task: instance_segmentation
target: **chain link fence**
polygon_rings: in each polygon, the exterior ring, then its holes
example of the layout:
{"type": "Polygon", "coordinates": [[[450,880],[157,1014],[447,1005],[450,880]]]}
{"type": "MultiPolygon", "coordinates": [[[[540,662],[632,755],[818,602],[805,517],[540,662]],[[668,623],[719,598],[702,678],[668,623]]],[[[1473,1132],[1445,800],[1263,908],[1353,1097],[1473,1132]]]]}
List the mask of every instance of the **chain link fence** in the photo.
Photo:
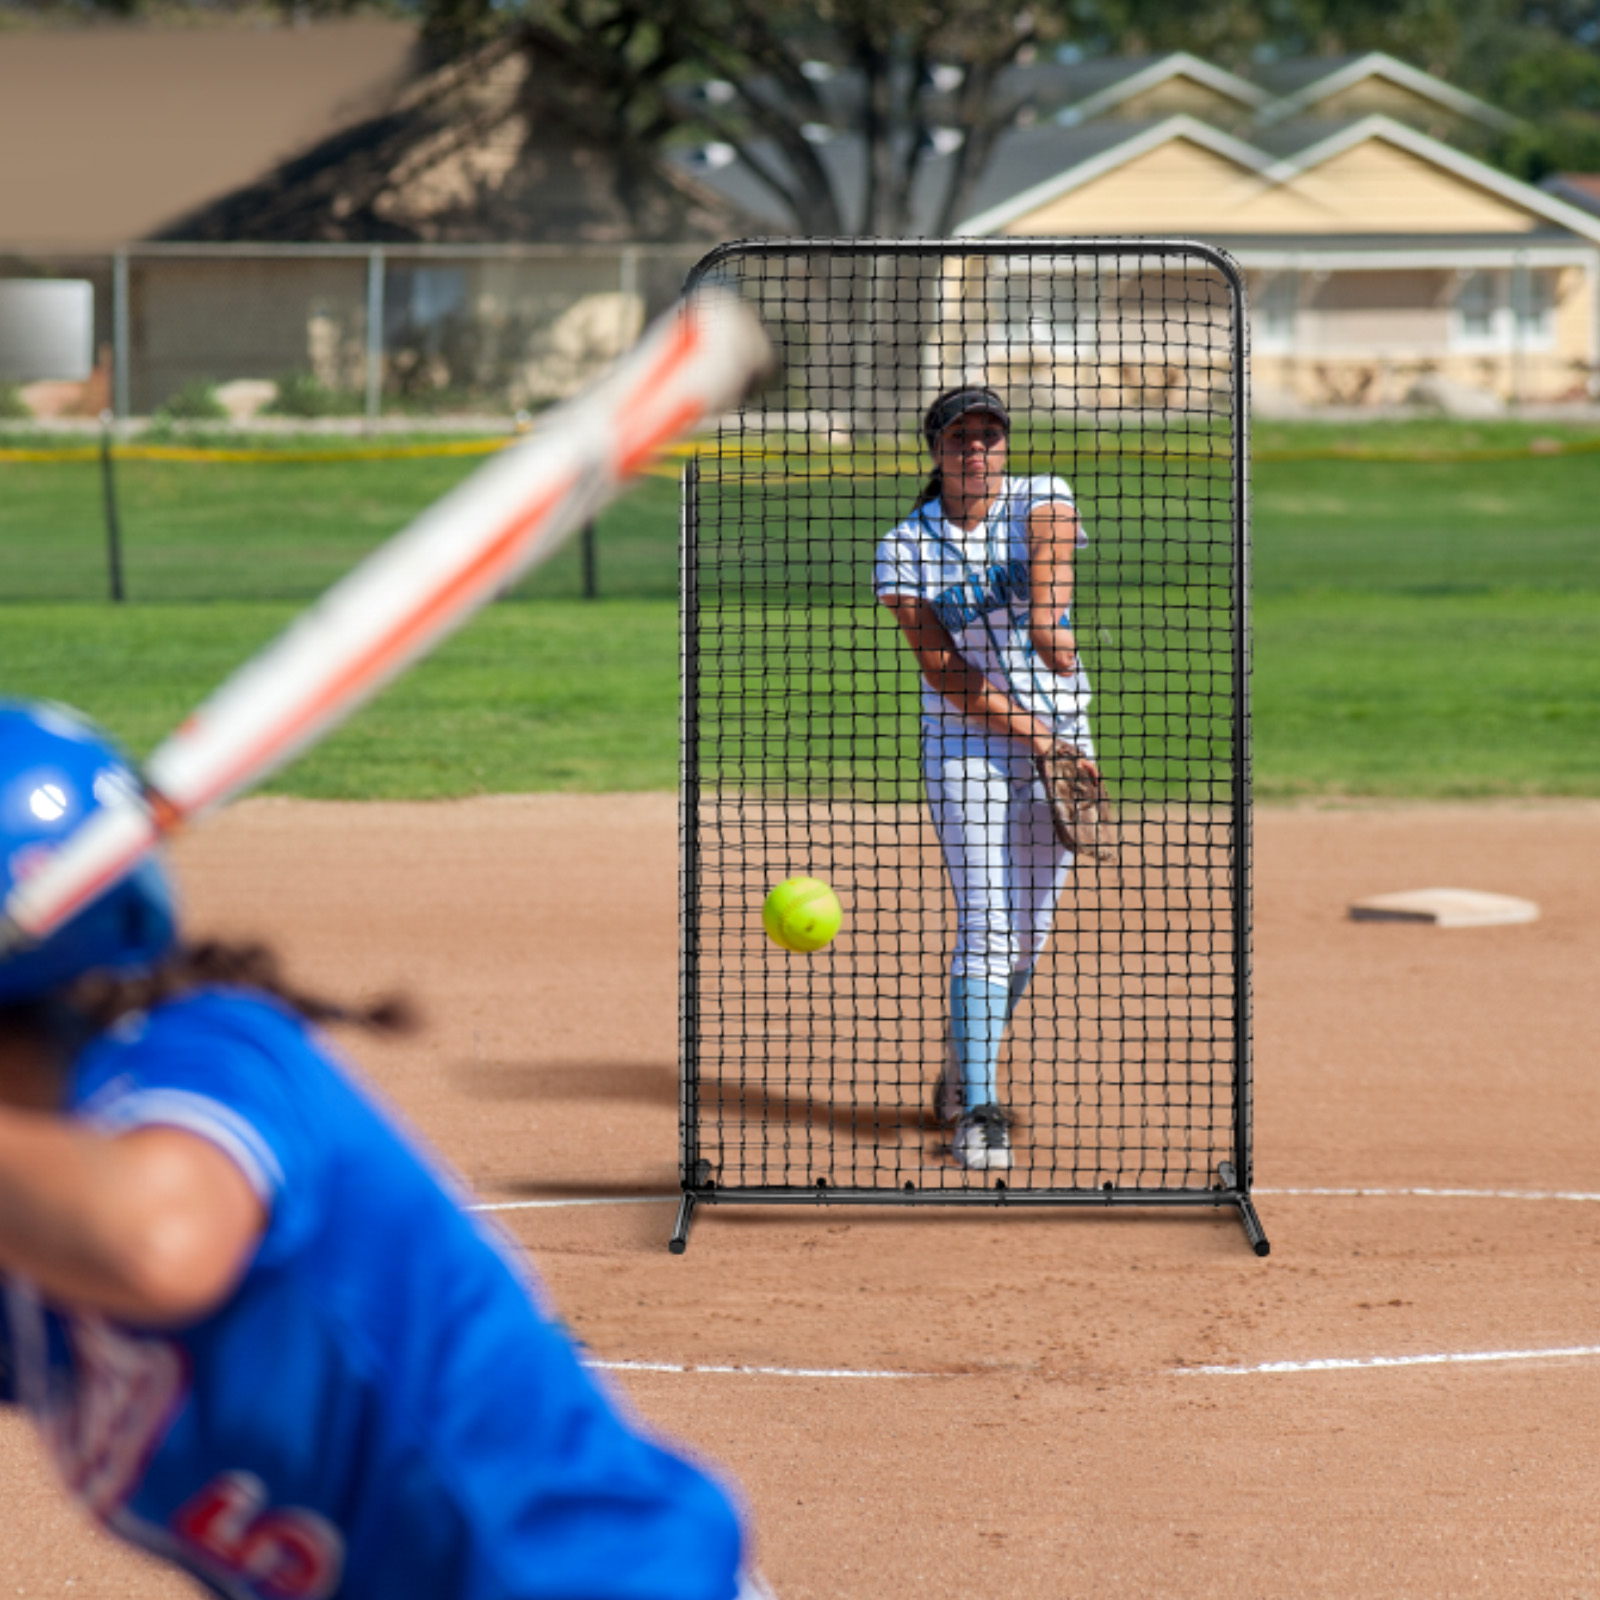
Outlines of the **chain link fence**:
{"type": "MultiPolygon", "coordinates": [[[[0,278],[75,280],[91,286],[93,367],[87,378],[49,378],[0,386],[0,445],[8,491],[0,500],[0,601],[308,599],[477,465],[482,456],[596,375],[676,298],[700,248],[380,247],[137,245],[107,256],[0,261],[0,278]],[[447,432],[477,435],[453,444],[447,432]]],[[[676,508],[672,481],[648,484],[517,590],[517,596],[667,598],[676,596],[676,508]]]]}
{"type": "Polygon", "coordinates": [[[0,263],[0,277],[79,278],[93,285],[95,372],[81,394],[23,394],[34,414],[92,416],[109,407],[119,419],[167,415],[181,420],[356,417],[505,416],[562,399],[633,341],[645,322],[673,300],[698,252],[694,247],[617,246],[585,249],[527,246],[220,246],[148,244],[97,257],[57,257],[0,263]]]}

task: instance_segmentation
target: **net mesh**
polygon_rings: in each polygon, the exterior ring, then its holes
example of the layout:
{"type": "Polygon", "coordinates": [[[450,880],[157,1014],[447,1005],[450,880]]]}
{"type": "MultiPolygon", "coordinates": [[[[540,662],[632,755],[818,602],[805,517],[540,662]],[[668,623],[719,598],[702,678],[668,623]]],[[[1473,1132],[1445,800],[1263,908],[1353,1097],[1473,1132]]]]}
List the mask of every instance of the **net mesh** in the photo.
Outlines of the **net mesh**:
{"type": "MultiPolygon", "coordinates": [[[[684,516],[684,1154],[686,1186],[731,1190],[838,1188],[930,1196],[1002,1181],[1014,1193],[1209,1190],[1228,1161],[1248,1184],[1248,803],[1240,295],[1226,260],[1197,246],[1069,247],[1008,242],[1004,246],[738,245],[706,259],[693,280],[729,284],[759,307],[781,350],[782,378],[722,423],[686,476],[684,516]],[[957,894],[932,821],[921,763],[920,671],[904,632],[874,591],[875,552],[924,487],[930,460],[918,428],[933,395],[963,382],[994,385],[1010,407],[1009,474],[1064,477],[1089,540],[1074,562],[1073,633],[1094,692],[1087,719],[1118,818],[1120,846],[1113,862],[1074,861],[1032,980],[1005,1033],[996,1091],[1010,1119],[1010,1167],[975,1171],[953,1160],[951,1125],[935,1116],[934,1088],[947,1059],[957,894]],[[825,879],[845,907],[840,935],[814,955],[788,954],[764,936],[760,908],[773,885],[796,874],[825,879]]],[[[1023,614],[1026,582],[1004,602],[1023,614]]]]}

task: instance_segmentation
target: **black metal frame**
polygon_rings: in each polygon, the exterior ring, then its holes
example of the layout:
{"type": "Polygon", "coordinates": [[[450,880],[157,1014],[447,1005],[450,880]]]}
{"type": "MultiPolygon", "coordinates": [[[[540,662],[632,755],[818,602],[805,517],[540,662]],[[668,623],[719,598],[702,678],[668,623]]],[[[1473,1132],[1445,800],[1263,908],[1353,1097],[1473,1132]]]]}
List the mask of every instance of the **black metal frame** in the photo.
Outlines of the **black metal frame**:
{"type": "Polygon", "coordinates": [[[1251,1197],[1253,1165],[1253,1082],[1251,988],[1251,825],[1249,562],[1249,352],[1244,279],[1232,257],[1214,246],[1182,239],[1007,239],[890,240],[833,238],[748,240],[727,243],[709,252],[688,274],[686,292],[712,278],[720,265],[739,255],[979,256],[984,255],[1181,256],[1206,262],[1226,278],[1231,294],[1234,401],[1231,419],[1232,468],[1233,740],[1231,909],[1233,918],[1233,1159],[1219,1160],[1209,1188],[1143,1188],[1106,1184],[1098,1188],[1009,1188],[1003,1180],[970,1189],[921,1188],[909,1181],[895,1187],[795,1186],[722,1186],[716,1182],[699,1148],[698,960],[700,774],[693,758],[697,737],[698,659],[693,644],[697,620],[698,467],[692,462],[684,473],[680,550],[682,783],[680,789],[681,960],[680,965],[680,1204],[668,1248],[683,1254],[694,1213],[701,1204],[926,1206],[1011,1208],[1233,1207],[1255,1255],[1266,1256],[1271,1249],[1251,1197]]]}

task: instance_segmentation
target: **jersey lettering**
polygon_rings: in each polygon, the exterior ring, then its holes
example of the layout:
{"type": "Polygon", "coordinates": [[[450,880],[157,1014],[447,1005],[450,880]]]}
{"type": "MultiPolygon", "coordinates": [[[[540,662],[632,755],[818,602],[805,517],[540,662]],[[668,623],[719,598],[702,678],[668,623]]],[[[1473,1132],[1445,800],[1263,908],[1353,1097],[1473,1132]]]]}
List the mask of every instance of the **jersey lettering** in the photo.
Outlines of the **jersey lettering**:
{"type": "Polygon", "coordinates": [[[991,567],[991,581],[995,592],[1006,603],[1015,603],[1026,606],[1029,598],[1029,565],[1024,559],[1015,559],[991,567]]]}
{"type": "Polygon", "coordinates": [[[272,1600],[325,1600],[337,1590],[343,1569],[344,1549],[340,1533],[326,1518],[301,1507],[269,1507],[266,1487],[258,1477],[244,1472],[226,1472],[213,1479],[177,1512],[172,1522],[176,1532],[192,1546],[272,1600]]]}
{"type": "Polygon", "coordinates": [[[966,608],[961,598],[962,591],[961,586],[957,585],[941,593],[932,600],[931,605],[940,624],[952,636],[958,634],[967,623],[966,608]]]}
{"type": "Polygon", "coordinates": [[[39,1422],[44,1441],[71,1493],[93,1513],[103,1518],[128,1497],[167,1430],[187,1390],[187,1364],[179,1346],[157,1337],[133,1337],[96,1318],[81,1318],[68,1324],[77,1375],[70,1394],[52,1398],[39,1422]]]}
{"type": "Polygon", "coordinates": [[[931,605],[940,624],[953,636],[981,618],[1000,610],[1009,610],[1014,602],[1026,606],[1029,592],[1029,568],[1025,559],[994,563],[983,574],[977,574],[949,587],[933,598],[931,605]]]}

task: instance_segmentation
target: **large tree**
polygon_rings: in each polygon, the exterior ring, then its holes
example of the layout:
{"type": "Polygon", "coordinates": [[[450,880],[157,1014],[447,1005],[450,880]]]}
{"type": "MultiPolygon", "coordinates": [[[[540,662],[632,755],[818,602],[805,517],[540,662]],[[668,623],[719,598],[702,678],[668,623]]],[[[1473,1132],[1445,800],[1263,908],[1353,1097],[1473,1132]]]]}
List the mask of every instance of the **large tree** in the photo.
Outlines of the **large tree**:
{"type": "Polygon", "coordinates": [[[714,142],[733,152],[800,233],[898,235],[911,231],[914,190],[936,175],[938,191],[921,231],[944,233],[958,220],[1000,138],[1035,110],[1010,68],[1063,46],[1082,56],[1151,54],[1182,48],[1239,71],[1275,59],[1383,50],[1515,113],[1524,126],[1478,151],[1528,180],[1562,168],[1600,168],[1600,0],[1224,0],[1199,8],[1187,0],[820,0],[408,0],[420,7],[433,48],[449,53],[508,27],[521,28],[531,47],[560,60],[588,96],[574,114],[602,118],[625,148],[640,155],[679,143],[714,142]],[[846,185],[813,136],[819,125],[859,140],[860,177],[846,185]]]}
{"type": "Polygon", "coordinates": [[[801,234],[899,236],[911,227],[913,190],[931,158],[937,158],[940,185],[932,231],[942,231],[956,220],[999,139],[1028,111],[1027,96],[1002,89],[1008,69],[1065,36],[1067,19],[1049,5],[1014,13],[990,0],[524,0],[514,9],[490,0],[425,0],[425,38],[439,54],[471,48],[493,31],[513,28],[544,61],[559,63],[571,87],[567,113],[596,133],[595,118],[640,161],[674,145],[715,143],[734,153],[801,234]],[[856,142],[860,177],[846,188],[815,138],[820,126],[856,142]]]}

